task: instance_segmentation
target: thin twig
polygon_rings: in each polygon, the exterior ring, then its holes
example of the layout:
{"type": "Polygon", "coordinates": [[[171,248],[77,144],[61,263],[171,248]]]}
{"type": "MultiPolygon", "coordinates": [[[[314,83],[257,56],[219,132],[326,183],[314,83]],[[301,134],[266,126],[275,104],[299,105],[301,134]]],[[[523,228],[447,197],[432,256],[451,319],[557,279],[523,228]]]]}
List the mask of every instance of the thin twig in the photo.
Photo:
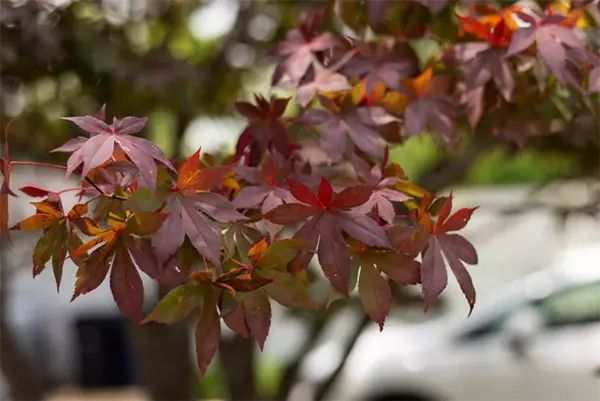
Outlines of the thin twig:
{"type": "Polygon", "coordinates": [[[10,161],[11,166],[12,165],[22,165],[38,167],[43,167],[59,169],[63,170],[67,170],[67,168],[68,167],[49,163],[38,162],[22,161],[10,161]]]}
{"type": "Polygon", "coordinates": [[[534,210],[547,210],[559,214],[575,214],[600,215],[600,199],[594,199],[594,200],[581,205],[575,205],[571,206],[567,205],[552,205],[544,202],[534,201],[528,201],[516,206],[508,207],[490,205],[486,205],[484,209],[493,211],[495,213],[503,215],[516,215],[525,213],[534,210]]]}

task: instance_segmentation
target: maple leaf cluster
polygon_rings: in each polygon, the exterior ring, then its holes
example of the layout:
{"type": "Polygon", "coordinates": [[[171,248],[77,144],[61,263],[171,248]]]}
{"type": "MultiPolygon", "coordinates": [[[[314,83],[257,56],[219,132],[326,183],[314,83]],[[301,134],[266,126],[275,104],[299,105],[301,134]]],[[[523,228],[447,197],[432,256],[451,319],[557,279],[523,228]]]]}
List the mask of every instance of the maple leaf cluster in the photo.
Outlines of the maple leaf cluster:
{"type": "MultiPolygon", "coordinates": [[[[33,276],[37,276],[51,263],[58,288],[62,279],[64,260],[71,259],[78,267],[73,299],[93,291],[107,279],[120,312],[137,321],[169,323],[197,315],[196,348],[199,369],[203,375],[217,351],[222,321],[240,336],[256,340],[262,349],[270,328],[271,300],[290,308],[319,309],[357,292],[367,314],[382,328],[392,306],[392,285],[421,285],[426,311],[447,287],[449,269],[456,278],[472,310],[477,296],[466,265],[477,265],[477,254],[471,243],[460,234],[476,208],[453,209],[453,195],[438,196],[410,182],[400,165],[389,160],[389,147],[411,136],[433,131],[446,143],[457,143],[459,129],[474,130],[486,126],[493,133],[504,132],[507,111],[547,96],[549,87],[560,87],[567,96],[588,96],[600,90],[600,59],[578,30],[583,1],[565,14],[523,6],[501,7],[465,0],[449,20],[457,39],[440,43],[441,54],[423,63],[410,39],[427,37],[433,28],[433,22],[397,30],[392,24],[395,7],[431,18],[454,6],[443,1],[402,2],[367,0],[362,24],[379,34],[369,41],[322,31],[327,9],[300,18],[299,24],[270,54],[278,59],[272,87],[295,91],[295,98],[255,95],[254,102],[237,102],[234,108],[248,120],[232,155],[219,162],[199,149],[185,161],[170,160],[151,142],[136,135],[145,128],[146,118],[126,117],[107,123],[104,106],[96,116],[65,117],[86,133],[53,151],[70,153],[65,170],[80,177],[79,202],[65,214],[60,195],[74,188],[56,192],[29,185],[19,190],[35,199],[36,214],[8,228],[8,204],[11,168],[27,162],[10,161],[7,145],[0,164],[4,178],[0,191],[0,229],[7,240],[9,230],[43,232],[33,251],[33,276]],[[140,274],[147,275],[169,291],[151,313],[143,317],[144,288],[140,274]],[[331,286],[328,299],[322,302],[311,298],[307,270],[315,263],[331,286]],[[289,113],[289,102],[295,102],[300,112],[289,113]],[[530,78],[540,82],[533,92],[530,78]]],[[[355,7],[360,1],[343,3],[341,17],[346,19],[343,7],[355,7]]]]}

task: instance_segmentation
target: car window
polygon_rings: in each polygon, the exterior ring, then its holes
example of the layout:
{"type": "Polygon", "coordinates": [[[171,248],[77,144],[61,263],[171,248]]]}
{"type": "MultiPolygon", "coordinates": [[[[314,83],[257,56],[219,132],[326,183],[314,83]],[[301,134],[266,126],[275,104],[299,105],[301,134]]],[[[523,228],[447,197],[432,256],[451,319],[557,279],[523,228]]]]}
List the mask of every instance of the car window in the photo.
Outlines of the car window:
{"type": "MultiPolygon", "coordinates": [[[[558,292],[540,300],[535,301],[527,305],[534,307],[541,312],[545,325],[549,329],[579,325],[597,322],[600,323],[600,281],[588,284],[580,285],[558,292]]],[[[457,341],[464,342],[480,341],[492,337],[502,331],[507,318],[515,311],[510,310],[493,318],[482,324],[473,328],[462,335],[457,341]]],[[[519,308],[526,306],[522,305],[519,308]]]]}
{"type": "Polygon", "coordinates": [[[540,309],[544,316],[547,327],[551,328],[600,322],[600,281],[594,283],[576,286],[549,296],[541,301],[539,304],[540,309]]]}
{"type": "Polygon", "coordinates": [[[488,338],[497,334],[503,329],[504,323],[506,319],[509,315],[509,313],[504,313],[478,326],[474,327],[470,330],[463,334],[458,340],[460,342],[466,342],[479,341],[488,338]]]}

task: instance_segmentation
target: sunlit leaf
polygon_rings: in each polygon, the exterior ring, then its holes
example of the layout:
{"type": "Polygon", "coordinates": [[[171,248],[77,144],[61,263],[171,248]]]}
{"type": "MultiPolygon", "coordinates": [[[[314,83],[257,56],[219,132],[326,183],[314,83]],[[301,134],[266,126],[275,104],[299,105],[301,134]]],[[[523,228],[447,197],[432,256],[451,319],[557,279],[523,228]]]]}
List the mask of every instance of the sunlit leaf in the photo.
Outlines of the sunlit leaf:
{"type": "Polygon", "coordinates": [[[295,258],[300,250],[304,247],[305,240],[301,239],[285,239],[277,241],[266,249],[256,263],[261,270],[280,270],[285,271],[289,262],[295,258]]]}
{"type": "Polygon", "coordinates": [[[264,290],[268,296],[283,306],[293,308],[300,308],[317,309],[318,305],[314,302],[309,293],[307,283],[290,273],[273,270],[263,271],[260,274],[275,281],[265,286],[264,290]]]}
{"type": "Polygon", "coordinates": [[[128,233],[143,236],[148,236],[160,229],[165,220],[168,216],[168,214],[162,213],[144,212],[140,211],[135,213],[128,219],[124,230],[128,233]]]}
{"type": "Polygon", "coordinates": [[[163,323],[174,323],[184,318],[188,315],[195,309],[202,305],[203,295],[201,288],[196,285],[190,284],[186,284],[175,288],[162,298],[153,310],[143,321],[144,323],[153,321],[163,323]]]}

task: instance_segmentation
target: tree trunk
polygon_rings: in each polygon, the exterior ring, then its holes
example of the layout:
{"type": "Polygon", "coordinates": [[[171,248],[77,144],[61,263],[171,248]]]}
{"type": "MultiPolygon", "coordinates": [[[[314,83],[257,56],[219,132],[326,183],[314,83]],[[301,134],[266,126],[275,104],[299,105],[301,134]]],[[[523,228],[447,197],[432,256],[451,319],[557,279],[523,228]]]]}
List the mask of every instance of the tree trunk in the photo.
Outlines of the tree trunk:
{"type": "Polygon", "coordinates": [[[193,386],[194,372],[190,347],[189,327],[186,320],[168,325],[156,323],[148,323],[140,326],[130,321],[130,330],[136,348],[141,376],[141,383],[149,392],[154,401],[185,401],[194,399],[193,386]]]}
{"type": "Polygon", "coordinates": [[[6,381],[10,387],[10,393],[13,401],[35,401],[42,400],[45,392],[43,382],[29,362],[26,355],[21,350],[19,344],[16,343],[15,338],[9,327],[5,323],[3,318],[0,318],[0,367],[6,381]]]}
{"type": "Polygon", "coordinates": [[[229,339],[222,339],[219,352],[221,365],[225,376],[226,387],[230,401],[254,401],[258,399],[257,389],[255,383],[255,345],[253,341],[236,335],[229,339]]]}
{"type": "Polygon", "coordinates": [[[13,401],[40,401],[44,398],[45,390],[44,382],[41,377],[30,363],[28,356],[24,353],[16,339],[10,327],[6,324],[5,319],[6,314],[4,307],[6,303],[5,296],[5,286],[7,281],[10,280],[10,274],[7,270],[8,266],[3,254],[4,250],[0,250],[0,259],[3,271],[2,277],[0,280],[0,369],[6,381],[10,388],[9,392],[13,401]]]}

